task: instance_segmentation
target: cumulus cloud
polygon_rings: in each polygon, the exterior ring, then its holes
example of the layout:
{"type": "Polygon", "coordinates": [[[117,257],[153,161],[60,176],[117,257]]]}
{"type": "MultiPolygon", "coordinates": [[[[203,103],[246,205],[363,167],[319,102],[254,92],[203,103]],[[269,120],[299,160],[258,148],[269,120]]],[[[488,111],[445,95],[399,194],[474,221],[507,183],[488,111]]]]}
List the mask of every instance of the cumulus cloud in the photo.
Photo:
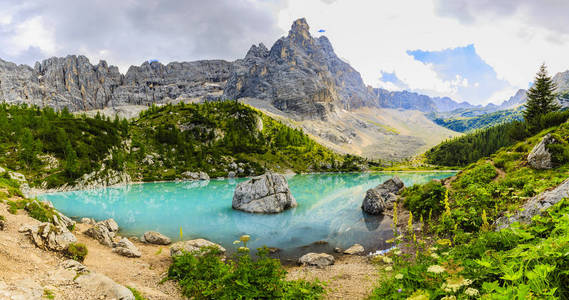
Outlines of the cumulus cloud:
{"type": "Polygon", "coordinates": [[[144,1],[122,1],[110,0],[88,1],[62,0],[39,0],[22,5],[20,0],[3,1],[3,6],[8,7],[0,16],[0,46],[0,57],[18,62],[31,64],[36,60],[52,56],[62,56],[70,54],[85,54],[93,60],[106,59],[111,63],[120,65],[123,72],[129,64],[138,64],[148,59],[157,59],[162,61],[210,59],[217,58],[232,60],[243,57],[247,50],[252,44],[261,42],[272,43],[283,32],[275,25],[274,10],[281,4],[277,2],[252,1],[244,0],[238,1],[230,0],[208,1],[195,0],[183,1],[156,0],[144,1]],[[42,53],[30,61],[32,51],[36,54],[42,53]]]}
{"type": "Polygon", "coordinates": [[[462,47],[458,47],[436,51],[414,50],[406,52],[417,60],[430,66],[443,80],[448,81],[455,94],[466,100],[477,103],[483,103],[489,100],[490,96],[494,95],[497,91],[501,91],[507,88],[511,88],[510,84],[506,81],[498,78],[495,70],[482,59],[477,53],[474,45],[472,44],[462,47]]]}

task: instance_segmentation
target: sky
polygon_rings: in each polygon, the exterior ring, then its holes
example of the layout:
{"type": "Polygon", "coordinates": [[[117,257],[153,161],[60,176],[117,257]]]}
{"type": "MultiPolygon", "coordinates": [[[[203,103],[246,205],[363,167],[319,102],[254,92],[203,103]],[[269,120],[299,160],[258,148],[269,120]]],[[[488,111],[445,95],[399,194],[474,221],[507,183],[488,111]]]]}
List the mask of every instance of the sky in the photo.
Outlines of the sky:
{"type": "Polygon", "coordinates": [[[408,90],[434,96],[448,96],[458,101],[467,101],[474,104],[500,103],[514,94],[517,89],[529,87],[541,62],[547,64],[551,74],[569,69],[569,19],[565,16],[569,9],[569,0],[388,0],[187,0],[183,1],[163,0],[90,0],[0,0],[0,59],[30,65],[45,58],[73,54],[84,54],[95,64],[102,58],[125,73],[130,65],[139,65],[148,59],[162,62],[219,59],[232,60],[243,58],[250,46],[262,42],[269,47],[280,37],[287,34],[294,19],[306,17],[313,36],[325,35],[329,38],[338,56],[358,70],[366,84],[391,90],[408,90]]]}

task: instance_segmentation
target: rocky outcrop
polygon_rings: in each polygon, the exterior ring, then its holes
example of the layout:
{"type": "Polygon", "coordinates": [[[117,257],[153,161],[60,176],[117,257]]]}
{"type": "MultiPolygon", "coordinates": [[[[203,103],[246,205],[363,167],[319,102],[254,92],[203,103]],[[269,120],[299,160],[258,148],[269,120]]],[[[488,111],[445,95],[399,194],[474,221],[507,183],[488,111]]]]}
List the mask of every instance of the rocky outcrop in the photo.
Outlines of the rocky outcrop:
{"type": "Polygon", "coordinates": [[[554,205],[565,198],[569,198],[569,179],[567,179],[553,190],[547,191],[533,197],[524,204],[514,215],[509,217],[505,216],[498,218],[495,223],[498,230],[508,227],[511,224],[515,222],[529,223],[534,215],[539,215],[548,208],[554,205]]]}
{"type": "Polygon", "coordinates": [[[190,180],[210,180],[210,178],[208,174],[204,172],[200,171],[201,172],[194,172],[186,171],[188,172],[184,172],[180,175],[182,175],[183,179],[190,180]]]}
{"type": "Polygon", "coordinates": [[[375,215],[379,214],[388,209],[392,208],[397,199],[396,194],[404,187],[404,183],[396,176],[373,188],[368,190],[362,204],[362,208],[366,213],[370,214],[375,215]]]}
{"type": "Polygon", "coordinates": [[[221,246],[217,244],[204,239],[193,239],[195,240],[182,241],[174,243],[170,248],[170,253],[172,257],[181,255],[185,253],[190,253],[198,251],[202,248],[209,247],[217,247],[221,252],[225,253],[226,249],[221,246]]]}
{"type": "Polygon", "coordinates": [[[64,251],[69,245],[69,244],[77,242],[77,238],[65,227],[57,226],[50,223],[47,222],[33,225],[31,224],[24,224],[19,230],[19,232],[27,234],[38,248],[46,250],[57,251],[64,251]]]}
{"type": "Polygon", "coordinates": [[[529,154],[527,159],[530,166],[535,169],[551,169],[553,166],[552,160],[552,156],[548,149],[547,150],[547,145],[555,143],[557,141],[550,135],[552,134],[547,134],[532,150],[529,154]]]}
{"type": "Polygon", "coordinates": [[[47,106],[59,109],[67,108],[72,111],[81,111],[121,106],[129,104],[146,105],[154,103],[166,103],[172,101],[186,101],[198,99],[216,99],[221,96],[225,83],[230,76],[231,63],[220,60],[185,62],[175,62],[165,65],[158,62],[146,62],[139,66],[131,66],[125,76],[121,74],[116,66],[109,66],[104,60],[93,66],[85,56],[70,55],[62,58],[53,57],[37,63],[33,68],[0,60],[0,100],[14,104],[26,103],[43,107],[47,106]]]}
{"type": "Polygon", "coordinates": [[[127,238],[123,237],[118,243],[114,244],[113,252],[126,257],[136,258],[137,257],[141,257],[141,253],[139,249],[127,238]]]}
{"type": "Polygon", "coordinates": [[[365,250],[363,246],[359,244],[355,244],[342,252],[345,254],[350,255],[355,255],[364,253],[365,250]]]}
{"type": "Polygon", "coordinates": [[[85,232],[86,235],[95,239],[101,244],[112,248],[114,244],[113,239],[118,231],[119,229],[118,224],[112,219],[108,219],[97,223],[86,231],[85,232]]]}
{"type": "Polygon", "coordinates": [[[148,231],[143,234],[142,241],[147,243],[159,245],[168,245],[171,243],[171,239],[164,235],[158,232],[154,231],[148,231]]]}
{"type": "Polygon", "coordinates": [[[297,204],[289,189],[287,181],[283,175],[271,173],[267,173],[263,175],[255,177],[247,181],[239,183],[235,189],[232,204],[232,208],[253,213],[279,213],[289,208],[296,207],[297,204]]]}
{"type": "Polygon", "coordinates": [[[268,101],[281,111],[296,113],[300,118],[317,119],[325,119],[339,107],[348,109],[373,104],[374,99],[373,95],[364,84],[359,73],[348,64],[337,57],[333,50],[330,41],[324,36],[317,38],[311,36],[307,22],[304,18],[295,21],[286,37],[281,37],[269,50],[262,44],[252,46],[244,59],[236,61],[232,68],[232,73],[224,90],[224,98],[237,99],[245,97],[263,99],[268,101]]]}
{"type": "Polygon", "coordinates": [[[302,265],[307,266],[314,266],[322,268],[326,266],[333,265],[335,261],[334,257],[331,255],[324,253],[309,253],[304,255],[299,259],[299,263],[302,265]]]}

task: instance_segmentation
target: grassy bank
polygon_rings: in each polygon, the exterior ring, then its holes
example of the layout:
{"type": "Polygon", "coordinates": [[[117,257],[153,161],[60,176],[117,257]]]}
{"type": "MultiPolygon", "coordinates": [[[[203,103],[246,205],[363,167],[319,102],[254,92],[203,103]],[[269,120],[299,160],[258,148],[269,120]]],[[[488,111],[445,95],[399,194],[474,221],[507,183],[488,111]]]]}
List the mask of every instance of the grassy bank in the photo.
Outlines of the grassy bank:
{"type": "Polygon", "coordinates": [[[569,296],[568,282],[569,278],[569,216],[569,202],[565,200],[546,211],[543,216],[535,217],[531,224],[516,224],[500,231],[494,231],[494,220],[517,212],[528,199],[558,185],[569,177],[569,124],[566,123],[543,131],[532,137],[505,148],[488,158],[484,158],[468,166],[451,181],[442,183],[436,182],[407,189],[404,193],[403,206],[412,212],[414,221],[402,226],[410,229],[400,231],[397,238],[392,241],[400,247],[377,260],[391,275],[381,281],[373,294],[372,299],[565,299],[569,296]],[[550,170],[534,170],[527,165],[527,155],[547,132],[559,138],[560,143],[551,149],[555,158],[555,167],[550,170]]]}

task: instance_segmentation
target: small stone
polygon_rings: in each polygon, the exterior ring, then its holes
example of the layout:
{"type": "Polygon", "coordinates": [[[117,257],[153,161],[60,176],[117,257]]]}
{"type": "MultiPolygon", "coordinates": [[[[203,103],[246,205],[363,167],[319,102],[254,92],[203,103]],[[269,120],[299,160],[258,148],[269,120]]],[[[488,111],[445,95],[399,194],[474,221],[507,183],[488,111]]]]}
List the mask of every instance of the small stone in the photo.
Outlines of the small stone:
{"type": "Polygon", "coordinates": [[[171,243],[171,239],[164,235],[158,232],[154,231],[147,231],[149,232],[145,232],[143,236],[143,240],[147,243],[159,245],[168,245],[171,243]]]}
{"type": "Polygon", "coordinates": [[[334,250],[334,252],[338,253],[342,253],[343,251],[341,248],[337,247],[335,247],[334,250]]]}
{"type": "Polygon", "coordinates": [[[174,243],[170,248],[170,252],[171,256],[176,256],[197,251],[199,251],[201,248],[213,246],[217,247],[221,252],[225,253],[226,249],[221,246],[217,244],[204,239],[193,239],[195,240],[182,241],[174,243]]]}
{"type": "Polygon", "coordinates": [[[314,266],[319,267],[321,268],[326,266],[333,265],[335,260],[333,256],[325,253],[309,253],[304,255],[299,259],[299,263],[305,266],[314,266]]]}
{"type": "Polygon", "coordinates": [[[131,241],[126,238],[122,238],[119,242],[115,244],[115,248],[112,251],[116,253],[123,256],[135,258],[141,256],[141,252],[139,250],[131,241]]]}
{"type": "Polygon", "coordinates": [[[353,255],[360,254],[364,253],[365,250],[364,247],[359,244],[354,244],[354,245],[345,250],[343,253],[349,255],[353,255]]]}

